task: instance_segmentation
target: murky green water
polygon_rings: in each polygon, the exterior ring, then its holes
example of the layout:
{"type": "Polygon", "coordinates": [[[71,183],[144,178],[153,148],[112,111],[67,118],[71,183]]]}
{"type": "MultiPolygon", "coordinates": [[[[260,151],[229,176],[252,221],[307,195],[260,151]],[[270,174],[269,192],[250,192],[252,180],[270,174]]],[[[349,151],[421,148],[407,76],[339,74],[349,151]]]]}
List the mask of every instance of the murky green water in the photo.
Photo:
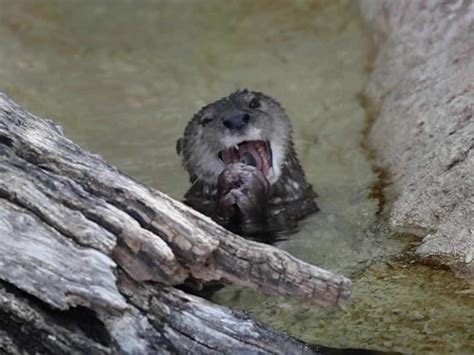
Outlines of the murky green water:
{"type": "Polygon", "coordinates": [[[367,79],[366,64],[369,46],[350,1],[152,1],[34,1],[0,0],[0,88],[35,114],[51,118],[63,125],[67,135],[87,149],[101,154],[110,162],[134,177],[177,198],[181,198],[188,186],[187,177],[175,152],[175,143],[191,116],[203,105],[242,87],[269,93],[281,102],[293,120],[296,146],[308,177],[319,194],[318,203],[323,211],[302,222],[300,232],[278,246],[307,261],[345,274],[354,280],[353,300],[341,309],[318,309],[278,298],[269,298],[252,291],[227,288],[215,295],[215,301],[243,309],[260,319],[305,341],[333,346],[391,349],[402,351],[474,352],[474,302],[465,285],[447,272],[393,260],[407,244],[397,238],[389,238],[383,224],[376,218],[377,203],[367,197],[375,177],[360,145],[365,114],[357,98],[367,79]]]}

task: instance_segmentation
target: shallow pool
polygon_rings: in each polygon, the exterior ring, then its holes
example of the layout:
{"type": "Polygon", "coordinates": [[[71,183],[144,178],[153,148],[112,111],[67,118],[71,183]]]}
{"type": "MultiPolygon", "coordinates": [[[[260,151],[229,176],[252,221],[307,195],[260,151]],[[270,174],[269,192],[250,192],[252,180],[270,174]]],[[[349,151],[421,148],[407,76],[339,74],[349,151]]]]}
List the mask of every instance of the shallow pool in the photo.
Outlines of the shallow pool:
{"type": "Polygon", "coordinates": [[[16,1],[0,0],[0,89],[34,113],[51,118],[64,126],[66,135],[87,149],[96,152],[128,174],[177,198],[181,198],[190,184],[175,152],[175,143],[190,118],[201,106],[240,88],[262,91],[276,98],[286,109],[294,124],[294,138],[302,164],[319,197],[321,212],[301,222],[299,232],[277,246],[311,263],[343,273],[354,280],[352,301],[336,309],[322,309],[279,298],[270,298],[253,291],[228,287],[214,295],[214,301],[242,309],[273,326],[307,342],[344,347],[363,347],[411,352],[425,351],[466,353],[474,351],[474,300],[463,282],[454,278],[450,272],[414,263],[406,251],[412,239],[392,237],[377,213],[378,202],[368,197],[376,178],[361,144],[366,120],[358,97],[367,79],[369,43],[351,1],[125,1],[16,1]]]}

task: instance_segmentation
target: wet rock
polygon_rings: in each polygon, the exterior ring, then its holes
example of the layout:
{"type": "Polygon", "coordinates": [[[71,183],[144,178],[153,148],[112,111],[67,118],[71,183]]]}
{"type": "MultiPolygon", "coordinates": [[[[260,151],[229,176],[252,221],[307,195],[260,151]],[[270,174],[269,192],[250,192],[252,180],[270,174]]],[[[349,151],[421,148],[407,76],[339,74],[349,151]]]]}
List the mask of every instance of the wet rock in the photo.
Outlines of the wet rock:
{"type": "Polygon", "coordinates": [[[360,9],[373,35],[377,50],[373,71],[365,94],[376,107],[378,114],[369,134],[369,143],[376,149],[380,165],[390,170],[394,197],[388,207],[390,224],[395,232],[410,233],[423,237],[423,241],[416,251],[423,257],[437,256],[446,261],[460,261],[473,272],[474,239],[474,104],[474,3],[470,1],[398,1],[360,0],[360,9]]]}

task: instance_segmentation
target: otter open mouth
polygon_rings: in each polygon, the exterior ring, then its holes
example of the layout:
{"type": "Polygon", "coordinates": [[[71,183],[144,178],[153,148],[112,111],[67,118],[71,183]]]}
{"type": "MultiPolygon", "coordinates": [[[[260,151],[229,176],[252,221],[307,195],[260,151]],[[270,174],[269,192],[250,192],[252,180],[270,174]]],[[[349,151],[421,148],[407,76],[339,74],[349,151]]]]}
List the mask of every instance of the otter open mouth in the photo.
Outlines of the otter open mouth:
{"type": "Polygon", "coordinates": [[[272,153],[269,142],[264,141],[244,141],[233,147],[224,150],[219,153],[219,158],[227,165],[233,163],[239,162],[256,167],[258,169],[262,172],[267,179],[269,179],[273,172],[272,165],[272,153]]]}

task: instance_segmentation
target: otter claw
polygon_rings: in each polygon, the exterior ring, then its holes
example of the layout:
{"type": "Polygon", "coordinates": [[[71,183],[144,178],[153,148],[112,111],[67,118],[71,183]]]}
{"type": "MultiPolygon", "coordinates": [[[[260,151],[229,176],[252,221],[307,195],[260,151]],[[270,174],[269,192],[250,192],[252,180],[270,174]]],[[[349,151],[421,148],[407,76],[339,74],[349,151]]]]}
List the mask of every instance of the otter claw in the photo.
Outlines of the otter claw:
{"type": "Polygon", "coordinates": [[[238,215],[245,219],[258,219],[265,220],[270,190],[270,184],[265,178],[262,172],[252,165],[252,161],[256,162],[251,153],[244,154],[242,158],[245,162],[229,164],[219,177],[218,182],[218,196],[217,215],[224,219],[230,219],[234,216],[238,215]]]}

